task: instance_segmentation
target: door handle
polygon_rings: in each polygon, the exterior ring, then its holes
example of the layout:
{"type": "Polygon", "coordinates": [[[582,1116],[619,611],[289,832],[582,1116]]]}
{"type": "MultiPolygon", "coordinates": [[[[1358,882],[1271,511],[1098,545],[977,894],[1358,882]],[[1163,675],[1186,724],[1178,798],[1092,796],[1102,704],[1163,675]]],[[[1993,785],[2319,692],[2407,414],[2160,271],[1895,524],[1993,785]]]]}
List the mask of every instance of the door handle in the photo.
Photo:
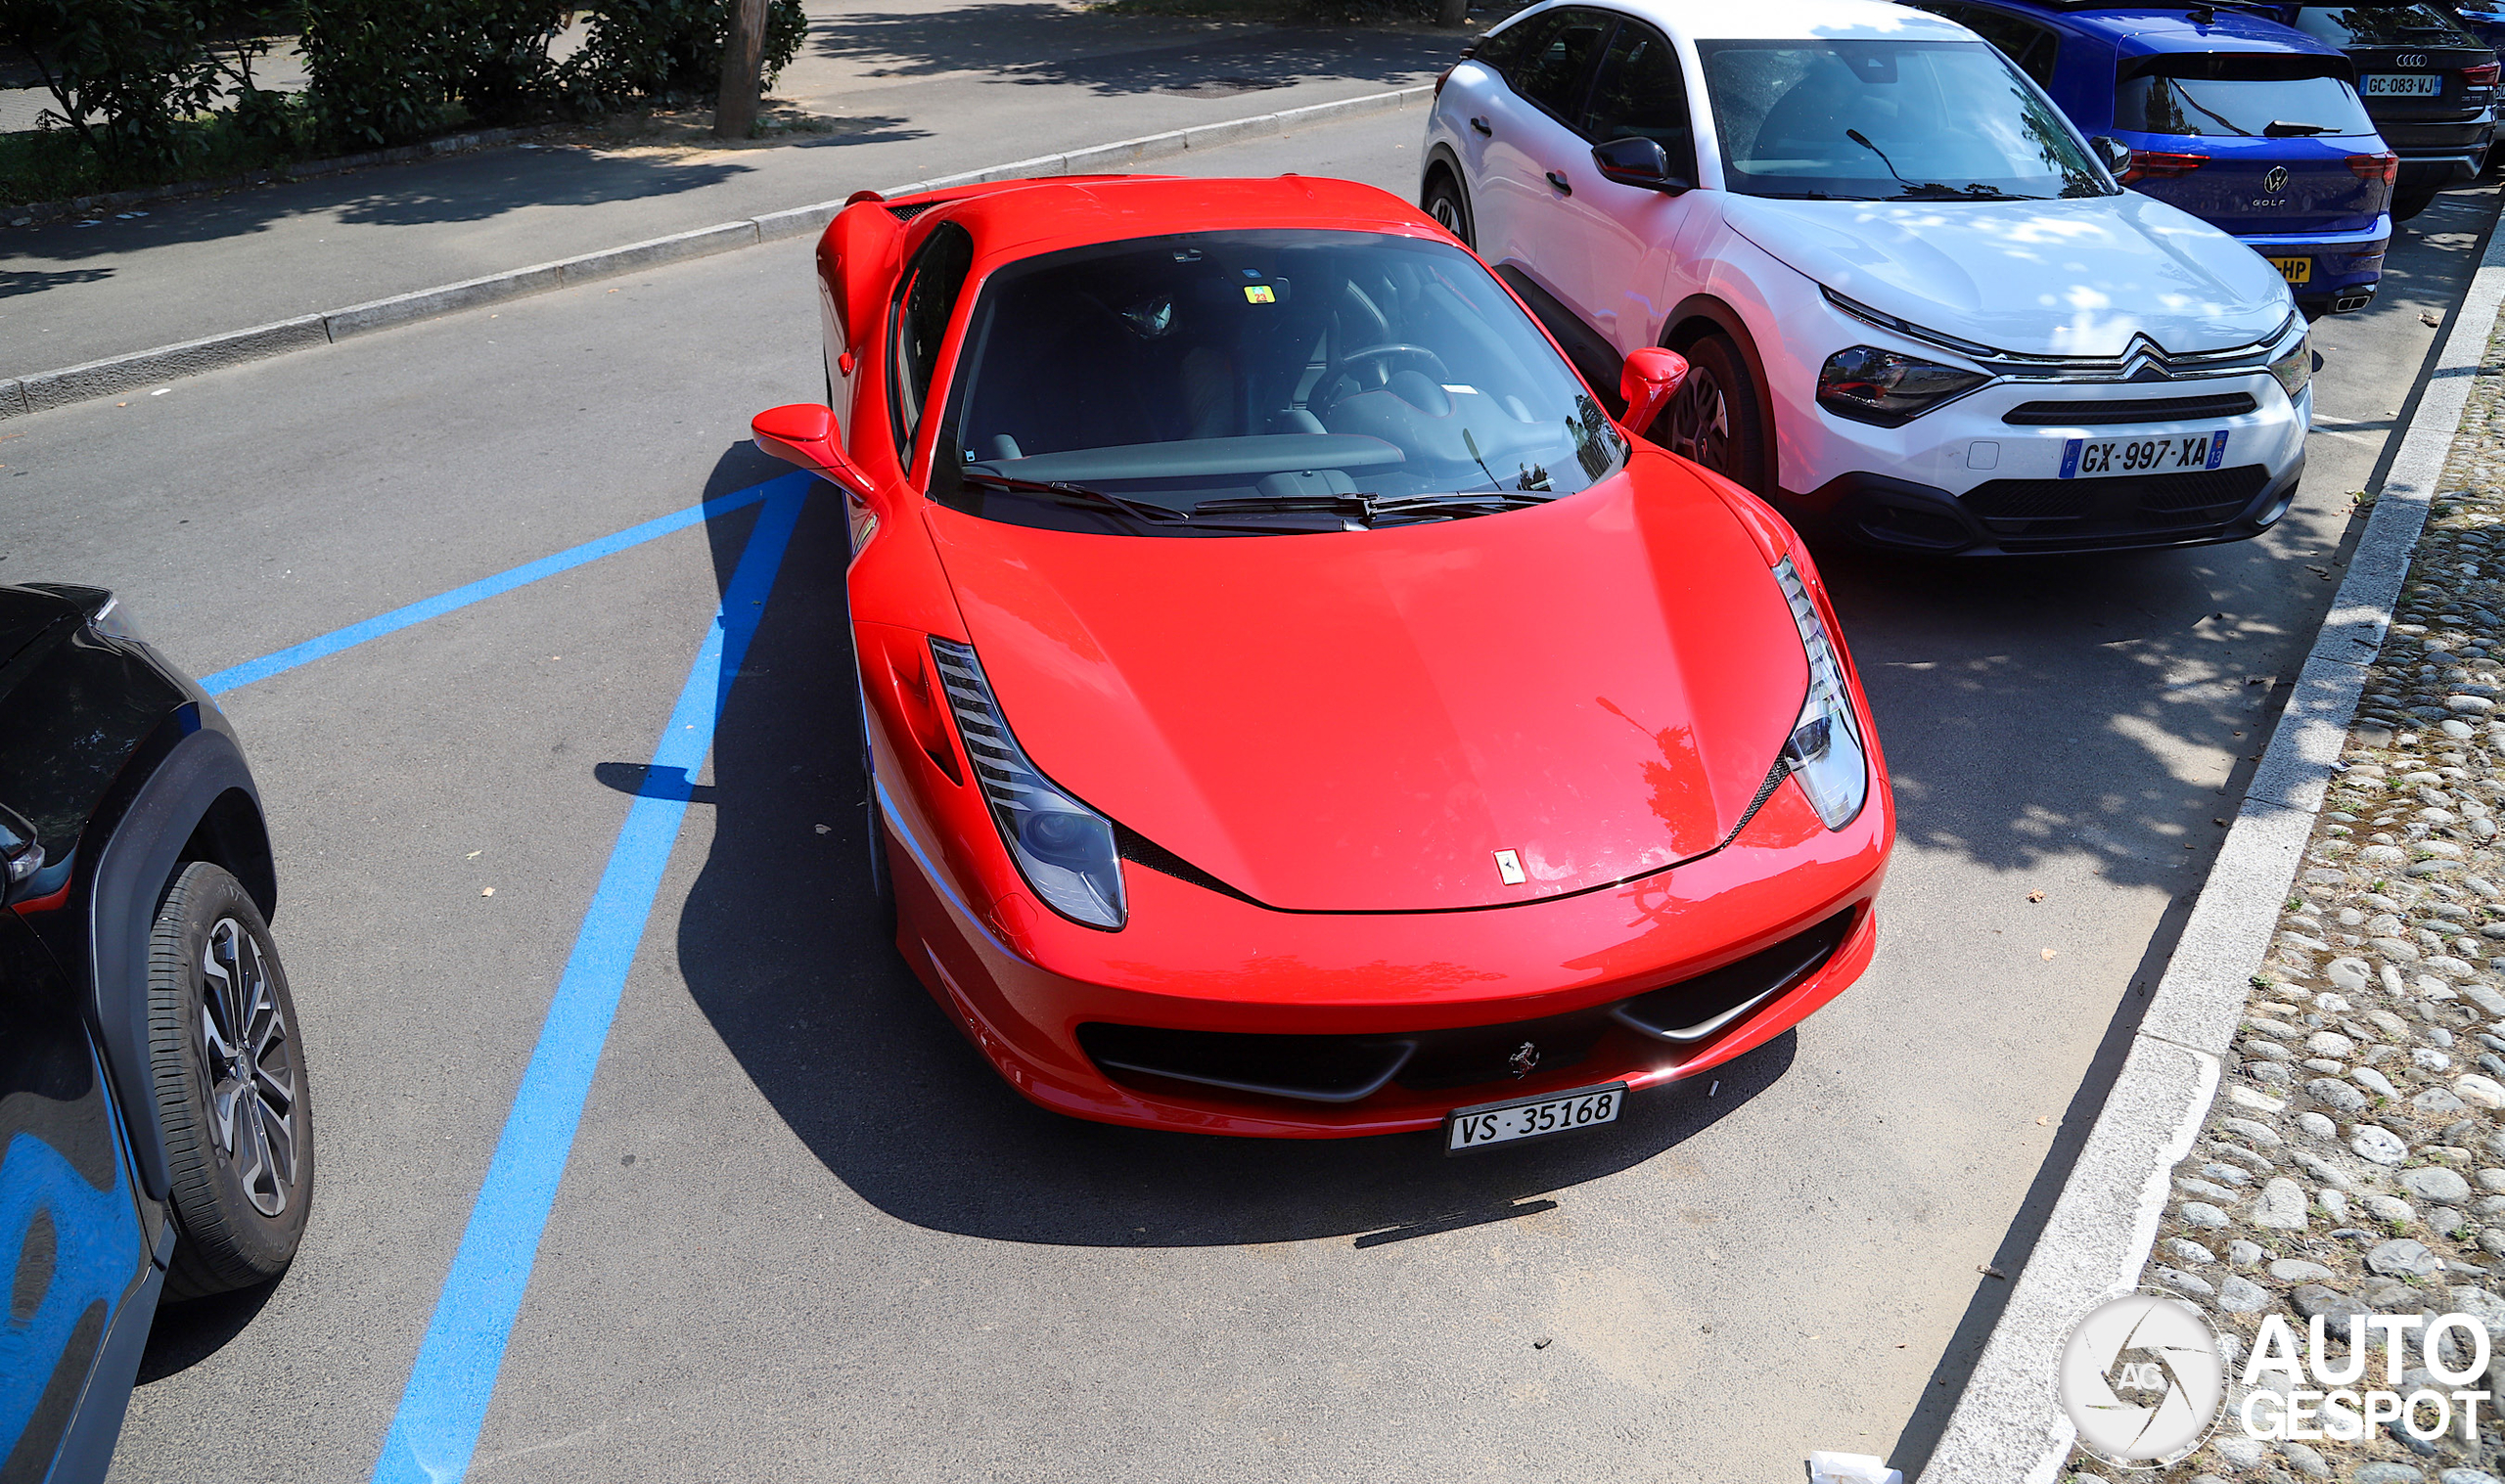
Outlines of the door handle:
{"type": "Polygon", "coordinates": [[[1470,126],[1475,130],[1484,136],[1492,137],[1492,128],[1483,116],[1474,116],[1469,119],[1470,126]]]}
{"type": "Polygon", "coordinates": [[[1571,196],[1572,192],[1571,185],[1566,176],[1558,171],[1552,170],[1545,173],[1547,182],[1562,195],[1571,196]]]}

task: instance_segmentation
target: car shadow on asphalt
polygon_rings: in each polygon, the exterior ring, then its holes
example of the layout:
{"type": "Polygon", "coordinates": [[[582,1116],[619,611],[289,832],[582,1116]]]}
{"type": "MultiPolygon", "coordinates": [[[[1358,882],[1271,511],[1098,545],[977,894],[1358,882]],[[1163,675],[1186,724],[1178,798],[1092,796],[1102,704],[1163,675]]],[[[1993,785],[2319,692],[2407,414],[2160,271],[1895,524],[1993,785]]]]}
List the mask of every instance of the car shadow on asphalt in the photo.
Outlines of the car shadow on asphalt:
{"type": "Polygon", "coordinates": [[[869,75],[906,77],[964,72],[988,73],[993,81],[1082,86],[1103,97],[1185,90],[1220,77],[1266,88],[1318,77],[1394,83],[1448,66],[1471,37],[1465,32],[1264,27],[1247,34],[1177,34],[1171,46],[1121,49],[1124,37],[1174,23],[1025,4],[974,4],[937,12],[848,12],[838,25],[817,27],[806,43],[817,57],[873,66],[869,75]]]}
{"type": "Polygon", "coordinates": [[[282,1278],[236,1291],[184,1302],[161,1302],[153,1320],[134,1385],[143,1387],[183,1372],[219,1351],[250,1325],[286,1280],[282,1278]]]}
{"type": "MultiPolygon", "coordinates": [[[[761,624],[718,721],[711,765],[712,847],[679,915],[677,960],[695,1001],[776,1112],[836,1177],[885,1213],[929,1229],[1010,1241],[1105,1246],[1191,1246],[1346,1237],[1365,1248],[1548,1209],[1553,1192],[1643,1163],[1701,1132],[1779,1079],[1796,1058],[1790,1033],[1695,1082],[1633,1097],[1620,1122],[1586,1134],[1459,1158],[1443,1157],[1433,1134],[1329,1141],[1248,1140],[1109,1127],[1045,1111],[1016,1094],[945,1017],[882,932],[867,891],[867,835],[843,579],[847,551],[842,497],[823,484],[809,496],[761,624]]],[[[709,531],[718,580],[727,583],[754,518],[754,507],[717,517],[709,531]]],[[[708,498],[780,472],[743,444],[726,455],[708,498]]],[[[641,772],[611,767],[603,781],[632,788],[641,772]]]]}

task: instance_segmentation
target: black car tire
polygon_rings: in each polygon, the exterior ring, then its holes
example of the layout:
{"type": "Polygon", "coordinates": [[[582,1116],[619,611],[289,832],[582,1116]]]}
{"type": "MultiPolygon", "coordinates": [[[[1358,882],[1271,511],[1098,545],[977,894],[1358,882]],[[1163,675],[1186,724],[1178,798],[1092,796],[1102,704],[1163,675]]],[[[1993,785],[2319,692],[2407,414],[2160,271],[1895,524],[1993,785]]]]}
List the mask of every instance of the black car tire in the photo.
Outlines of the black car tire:
{"type": "Polygon", "coordinates": [[[151,940],[149,994],[150,1048],[159,1122],[166,1148],[177,1240],[164,1289],[166,1299],[196,1298],[270,1282],[290,1266],[304,1229],[314,1175],[309,1102],[295,1009],[278,953],[258,909],[236,878],[212,863],[185,865],[158,912],[151,940]]]}
{"type": "Polygon", "coordinates": [[[1421,200],[1421,208],[1467,247],[1476,249],[1474,226],[1466,194],[1448,172],[1438,168],[1421,200]]]}
{"type": "Polygon", "coordinates": [[[1729,336],[1714,332],[1692,343],[1684,353],[1690,365],[1689,376],[1644,434],[1653,441],[1764,497],[1769,491],[1769,420],[1744,356],[1729,336]]]}
{"type": "Polygon", "coordinates": [[[2431,205],[2442,189],[2439,184],[2418,187],[2402,187],[2395,190],[2390,204],[2390,214],[2394,222],[2410,219],[2421,213],[2431,205]]]}

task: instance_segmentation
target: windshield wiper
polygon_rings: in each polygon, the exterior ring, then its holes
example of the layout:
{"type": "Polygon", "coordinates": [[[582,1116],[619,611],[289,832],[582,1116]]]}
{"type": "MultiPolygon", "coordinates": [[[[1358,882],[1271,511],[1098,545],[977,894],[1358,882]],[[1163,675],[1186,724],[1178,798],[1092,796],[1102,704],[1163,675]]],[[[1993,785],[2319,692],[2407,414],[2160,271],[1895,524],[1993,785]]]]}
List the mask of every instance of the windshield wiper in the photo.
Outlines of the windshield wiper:
{"type": "Polygon", "coordinates": [[[1150,523],[1169,524],[1189,522],[1189,515],[1161,506],[1139,502],[1070,482],[1031,480],[972,469],[960,471],[960,480],[979,486],[1009,492],[1054,497],[1059,503],[1115,511],[1150,523]]]}
{"type": "Polygon", "coordinates": [[[2331,126],[2282,120],[2274,120],[2265,125],[2264,136],[2274,138],[2311,136],[2334,132],[2331,126]]]}
{"type": "Polygon", "coordinates": [[[1258,496],[1206,501],[1195,507],[1194,517],[1212,515],[1318,514],[1357,519],[1372,527],[1381,517],[1454,511],[1473,507],[1510,509],[1544,503],[1553,496],[1527,491],[1495,490],[1480,492],[1463,491],[1387,498],[1368,493],[1314,495],[1258,496]]]}

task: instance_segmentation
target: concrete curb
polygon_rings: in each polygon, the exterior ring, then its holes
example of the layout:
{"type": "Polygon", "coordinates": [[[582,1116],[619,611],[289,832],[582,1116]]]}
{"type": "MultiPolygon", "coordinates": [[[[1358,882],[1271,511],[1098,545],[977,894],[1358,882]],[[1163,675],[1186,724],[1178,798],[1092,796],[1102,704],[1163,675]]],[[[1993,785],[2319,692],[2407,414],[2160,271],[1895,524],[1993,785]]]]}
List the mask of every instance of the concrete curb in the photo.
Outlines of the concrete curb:
{"type": "MultiPolygon", "coordinates": [[[[2505,233],[2496,233],[2462,302],[2337,594],[2115,1083],[1926,1468],[1919,1484],[2052,1484],[2076,1436],[2055,1394],[2057,1359],[2069,1328],[2098,1298],[2137,1287],[2169,1193],[2168,1172],[2186,1154],[2211,1107],[2226,1054],[2324,799],[2371,663],[2380,650],[2472,385],[2505,301],[2505,233]]],[[[2262,1096],[2237,1085],[2231,1100],[2262,1096]]]]}
{"type": "MultiPolygon", "coordinates": [[[[842,200],[779,211],[281,322],[0,382],[0,421],[325,343],[445,313],[820,230],[843,207],[842,200]]],[[[1421,85],[1048,155],[882,190],[889,198],[950,187],[1025,177],[1119,172],[1187,153],[1423,104],[1434,96],[1433,85],[1421,85]]]]}

